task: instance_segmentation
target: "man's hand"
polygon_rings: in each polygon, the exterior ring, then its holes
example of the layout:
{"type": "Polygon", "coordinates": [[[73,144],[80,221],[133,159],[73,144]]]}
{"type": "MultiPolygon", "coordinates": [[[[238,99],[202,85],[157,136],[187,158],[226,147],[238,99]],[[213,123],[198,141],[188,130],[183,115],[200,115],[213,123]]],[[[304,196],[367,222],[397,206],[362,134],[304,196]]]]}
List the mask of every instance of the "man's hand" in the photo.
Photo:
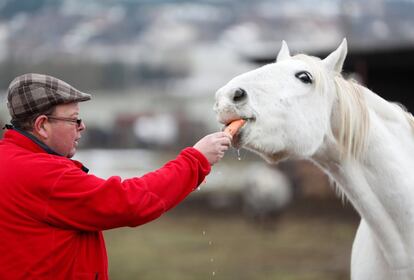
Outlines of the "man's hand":
{"type": "Polygon", "coordinates": [[[217,132],[208,135],[204,137],[195,144],[194,148],[201,152],[207,159],[211,165],[213,165],[223,158],[225,151],[227,151],[231,144],[231,139],[232,139],[231,135],[225,132],[217,132]]]}

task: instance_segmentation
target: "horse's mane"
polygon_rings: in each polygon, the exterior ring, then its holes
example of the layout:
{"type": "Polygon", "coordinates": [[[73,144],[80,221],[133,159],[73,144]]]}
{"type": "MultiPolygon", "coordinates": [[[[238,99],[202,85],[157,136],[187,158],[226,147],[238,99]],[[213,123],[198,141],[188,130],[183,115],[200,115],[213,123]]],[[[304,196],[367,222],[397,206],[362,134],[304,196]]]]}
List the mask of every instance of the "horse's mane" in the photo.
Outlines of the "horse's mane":
{"type": "Polygon", "coordinates": [[[337,134],[334,134],[341,149],[341,156],[346,158],[350,156],[359,159],[363,153],[366,147],[366,140],[369,129],[369,117],[367,105],[362,95],[362,88],[354,81],[347,81],[339,74],[334,77],[334,79],[336,90],[336,94],[338,98],[339,116],[340,125],[337,134]]]}
{"type": "MultiPolygon", "coordinates": [[[[399,121],[406,120],[414,132],[414,117],[403,107],[395,103],[386,101],[373,93],[371,94],[377,98],[376,103],[381,106],[372,106],[365,101],[363,90],[368,90],[354,80],[346,80],[340,73],[336,73],[333,79],[336,91],[337,98],[339,127],[332,132],[341,150],[341,158],[351,157],[359,160],[363,154],[366,147],[366,141],[368,134],[370,125],[368,108],[370,108],[382,117],[399,121]]],[[[314,76],[316,90],[321,93],[325,93],[326,83],[329,81],[326,76],[326,71],[322,71],[320,64],[320,59],[310,56],[300,54],[293,57],[306,62],[311,68],[312,73],[314,76]]]]}

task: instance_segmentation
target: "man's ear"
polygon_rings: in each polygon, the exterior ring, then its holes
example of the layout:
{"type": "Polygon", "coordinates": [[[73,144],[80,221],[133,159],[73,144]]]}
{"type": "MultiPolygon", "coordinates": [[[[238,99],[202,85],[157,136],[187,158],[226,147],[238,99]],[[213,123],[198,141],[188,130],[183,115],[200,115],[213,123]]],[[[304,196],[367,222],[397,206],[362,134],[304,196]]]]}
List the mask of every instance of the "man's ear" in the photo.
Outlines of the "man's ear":
{"type": "Polygon", "coordinates": [[[43,115],[39,115],[35,120],[33,126],[33,132],[38,136],[44,139],[47,139],[49,136],[50,125],[47,121],[47,116],[43,115]]]}

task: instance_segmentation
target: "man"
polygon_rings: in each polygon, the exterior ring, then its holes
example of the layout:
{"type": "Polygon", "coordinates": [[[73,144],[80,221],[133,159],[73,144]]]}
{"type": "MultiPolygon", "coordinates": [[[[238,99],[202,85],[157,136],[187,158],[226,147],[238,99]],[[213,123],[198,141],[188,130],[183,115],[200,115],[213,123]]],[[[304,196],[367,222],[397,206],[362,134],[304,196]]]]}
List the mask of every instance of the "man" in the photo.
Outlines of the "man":
{"type": "Polygon", "coordinates": [[[115,175],[106,180],[87,174],[88,170],[79,162],[69,159],[74,155],[82,132],[87,128],[80,118],[79,102],[90,100],[90,95],[79,91],[68,84],[51,76],[36,74],[25,74],[14,79],[9,86],[7,100],[12,125],[6,125],[7,130],[0,142],[0,279],[108,279],[106,250],[101,230],[125,226],[137,226],[155,219],[179,203],[201,183],[210,171],[211,166],[220,160],[230,145],[231,136],[223,132],[214,133],[204,137],[192,147],[185,148],[178,156],[159,169],[144,176],[123,180],[115,175]]]}

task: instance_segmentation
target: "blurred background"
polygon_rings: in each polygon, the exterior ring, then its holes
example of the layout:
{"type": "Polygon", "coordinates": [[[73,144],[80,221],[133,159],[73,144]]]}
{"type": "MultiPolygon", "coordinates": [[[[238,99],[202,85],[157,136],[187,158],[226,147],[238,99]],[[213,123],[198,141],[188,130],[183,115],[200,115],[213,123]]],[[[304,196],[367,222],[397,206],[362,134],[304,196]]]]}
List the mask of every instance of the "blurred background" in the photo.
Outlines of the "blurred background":
{"type": "MultiPolygon", "coordinates": [[[[348,38],[349,52],[344,71],[388,100],[402,103],[410,112],[414,110],[412,77],[414,58],[414,0],[168,0],[0,0],[0,122],[2,126],[9,121],[5,98],[7,86],[15,76],[28,72],[35,72],[53,75],[94,96],[92,102],[81,103],[81,115],[87,126],[76,159],[81,160],[93,173],[103,177],[118,175],[124,178],[141,175],[160,166],[174,157],[183,148],[193,144],[204,135],[221,129],[212,110],[215,91],[234,76],[274,60],[283,40],[287,41],[292,53],[302,52],[323,57],[336,48],[344,37],[348,38]]],[[[183,280],[190,279],[268,279],[299,280],[349,279],[349,260],[353,237],[358,223],[358,217],[350,205],[337,197],[326,176],[308,162],[289,161],[270,167],[256,156],[246,151],[232,149],[214,169],[203,185],[175,209],[154,222],[140,227],[111,230],[105,233],[108,250],[111,279],[183,280]]]]}

